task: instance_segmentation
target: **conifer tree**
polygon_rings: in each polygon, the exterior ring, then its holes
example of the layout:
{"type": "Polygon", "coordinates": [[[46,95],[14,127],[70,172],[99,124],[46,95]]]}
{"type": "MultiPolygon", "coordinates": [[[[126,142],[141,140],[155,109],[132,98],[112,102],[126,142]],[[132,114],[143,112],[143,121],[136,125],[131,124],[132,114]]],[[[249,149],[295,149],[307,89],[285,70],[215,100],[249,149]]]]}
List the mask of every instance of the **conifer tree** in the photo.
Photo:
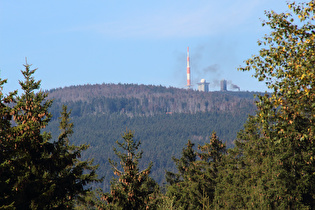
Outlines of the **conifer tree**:
{"type": "Polygon", "coordinates": [[[16,91],[8,95],[4,95],[2,91],[3,89],[3,85],[8,81],[0,79],[0,187],[0,209],[13,208],[14,201],[8,199],[10,196],[14,181],[14,174],[12,170],[11,171],[12,165],[11,160],[14,156],[14,153],[12,149],[14,145],[13,145],[11,129],[11,122],[12,118],[11,113],[12,108],[9,105],[14,102],[14,96],[16,93],[16,91]]]}
{"type": "MultiPolygon", "coordinates": [[[[198,148],[201,152],[198,153],[198,155],[201,160],[198,164],[201,166],[200,174],[196,181],[201,180],[200,186],[201,186],[203,194],[203,199],[207,198],[208,206],[212,206],[214,198],[216,188],[217,184],[217,180],[219,169],[219,167],[222,167],[224,163],[223,159],[226,152],[226,145],[222,143],[222,141],[217,137],[216,132],[213,132],[210,138],[210,142],[202,146],[199,145],[198,148]]],[[[201,202],[201,197],[199,200],[200,206],[205,204],[205,201],[201,202]]]]}
{"type": "Polygon", "coordinates": [[[88,149],[88,145],[83,144],[79,146],[70,145],[69,138],[73,132],[73,123],[70,122],[70,114],[72,113],[67,111],[67,107],[63,105],[60,120],[60,125],[59,127],[61,131],[57,141],[54,142],[54,149],[51,155],[51,164],[49,169],[51,172],[51,176],[52,182],[49,194],[50,194],[51,208],[55,208],[56,207],[66,209],[73,209],[75,202],[85,202],[85,196],[89,193],[91,189],[86,187],[87,183],[98,182],[102,180],[97,178],[96,170],[98,166],[93,165],[93,160],[83,161],[79,160],[82,151],[88,149]]]}
{"type": "Polygon", "coordinates": [[[193,148],[194,147],[194,143],[192,143],[189,139],[186,145],[186,148],[183,148],[182,153],[182,157],[179,159],[172,157],[172,158],[176,165],[178,172],[179,173],[175,173],[167,171],[166,172],[166,181],[171,185],[175,184],[183,180],[183,177],[187,170],[190,166],[192,163],[196,161],[197,157],[196,153],[193,148]]]}
{"type": "Polygon", "coordinates": [[[109,159],[110,163],[113,168],[114,174],[120,178],[114,179],[111,183],[110,193],[101,193],[101,199],[106,202],[98,205],[99,208],[112,209],[155,209],[156,201],[158,193],[158,186],[153,179],[149,177],[150,172],[152,167],[152,163],[144,170],[140,171],[139,166],[139,161],[142,157],[143,152],[137,152],[139,147],[141,143],[134,140],[134,135],[132,131],[126,131],[122,137],[124,142],[117,142],[118,146],[123,150],[123,152],[119,151],[114,147],[114,151],[120,160],[120,164],[123,170],[118,169],[117,163],[109,159]]]}
{"type": "Polygon", "coordinates": [[[174,205],[177,208],[187,209],[192,206],[195,206],[195,202],[194,197],[191,197],[191,193],[192,189],[191,188],[194,183],[194,181],[190,179],[194,177],[197,170],[195,163],[197,159],[197,154],[193,148],[195,144],[188,140],[186,147],[182,151],[182,155],[179,159],[174,157],[173,158],[174,162],[175,162],[178,173],[174,173],[172,172],[166,171],[165,177],[168,184],[166,194],[167,197],[173,199],[174,205]]]}
{"type": "Polygon", "coordinates": [[[225,146],[218,138],[215,132],[213,132],[209,142],[202,146],[198,145],[199,152],[196,153],[193,149],[194,144],[188,141],[187,147],[183,149],[183,156],[179,159],[174,158],[176,164],[179,171],[179,173],[177,174],[169,172],[166,173],[166,178],[170,185],[168,187],[167,194],[169,198],[174,198],[174,203],[177,208],[192,209],[211,209],[214,196],[215,188],[216,188],[218,168],[222,163],[222,158],[225,152],[225,146]],[[201,159],[197,159],[198,156],[201,159]]]}
{"type": "Polygon", "coordinates": [[[12,124],[6,122],[2,133],[6,143],[3,149],[8,156],[4,157],[1,156],[1,183],[3,178],[9,177],[4,186],[5,191],[1,191],[5,204],[13,208],[22,209],[30,209],[73,208],[74,200],[86,191],[83,187],[87,184],[94,181],[98,181],[95,174],[96,167],[92,166],[90,161],[78,161],[81,151],[87,148],[84,145],[79,147],[69,146],[67,139],[72,132],[72,124],[69,123],[69,116],[66,109],[63,110],[61,124],[62,133],[56,142],[51,142],[51,134],[42,131],[47,125],[50,120],[51,116],[47,109],[51,106],[52,101],[45,99],[48,95],[38,90],[40,86],[40,81],[35,81],[33,75],[37,69],[30,70],[30,65],[25,64],[25,70],[21,72],[26,80],[19,82],[23,91],[22,95],[9,100],[9,102],[14,102],[13,107],[8,109],[4,106],[1,107],[1,114],[5,114],[9,120],[12,116],[12,124]],[[10,167],[5,167],[9,164],[10,167]]]}
{"type": "MultiPolygon", "coordinates": [[[[257,166],[253,167],[248,166],[254,166],[255,162],[262,162],[262,156],[256,156],[255,149],[262,151],[261,150],[261,145],[267,142],[262,142],[251,145],[249,141],[256,141],[261,138],[258,130],[257,130],[255,117],[250,116],[247,122],[244,126],[244,130],[240,131],[237,136],[239,138],[235,142],[235,148],[229,149],[226,156],[224,156],[222,161],[224,164],[218,167],[218,172],[217,185],[215,193],[214,204],[215,208],[233,209],[256,208],[263,207],[263,204],[259,205],[251,205],[253,204],[252,200],[262,201],[260,200],[262,199],[252,195],[259,195],[260,191],[254,186],[250,186],[258,180],[262,174],[261,172],[257,171],[257,166]],[[253,148],[251,150],[247,147],[253,148]],[[254,173],[250,170],[256,171],[254,173]]],[[[274,164],[266,159],[265,163],[270,165],[274,164]]],[[[265,171],[269,166],[265,165],[265,171]]],[[[270,208],[267,205],[266,208],[270,208]]]]}
{"type": "Polygon", "coordinates": [[[190,196],[190,192],[188,180],[187,181],[188,176],[194,176],[196,169],[194,164],[197,158],[197,155],[193,148],[195,144],[188,140],[186,147],[182,151],[182,156],[180,159],[173,157],[175,163],[178,171],[177,173],[166,171],[166,180],[168,183],[166,195],[170,198],[174,198],[174,206],[178,208],[182,208],[187,209],[189,205],[194,205],[189,198],[190,196]]]}
{"type": "Polygon", "coordinates": [[[260,81],[265,81],[272,92],[259,97],[257,114],[249,119],[244,128],[239,134],[234,152],[236,159],[227,172],[228,174],[221,184],[221,199],[216,199],[218,207],[235,208],[236,204],[238,208],[291,209],[312,209],[315,205],[315,142],[314,138],[315,120],[315,91],[314,87],[315,77],[315,2],[313,0],[306,3],[293,3],[287,5],[293,12],[277,14],[273,11],[265,13],[269,19],[262,24],[271,27],[272,32],[257,43],[263,46],[258,55],[246,61],[247,66],[239,69],[244,71],[255,70],[255,77],[260,81]],[[228,193],[234,191],[239,195],[237,202],[229,197],[228,193]]]}
{"type": "Polygon", "coordinates": [[[41,135],[41,130],[46,126],[50,118],[48,111],[51,101],[44,101],[45,95],[40,92],[36,94],[34,91],[39,88],[40,81],[35,82],[34,78],[32,76],[36,70],[30,70],[30,65],[26,64],[25,66],[26,70],[22,71],[25,81],[20,81],[21,88],[24,92],[22,95],[15,98],[15,104],[10,113],[16,126],[11,126],[9,136],[10,134],[10,143],[12,154],[9,160],[11,164],[10,172],[14,174],[11,178],[13,182],[10,195],[6,201],[14,202],[14,206],[17,208],[38,208],[40,207],[39,203],[47,185],[44,181],[46,177],[45,168],[48,163],[49,155],[53,148],[52,144],[48,142],[50,136],[45,133],[41,135]]]}

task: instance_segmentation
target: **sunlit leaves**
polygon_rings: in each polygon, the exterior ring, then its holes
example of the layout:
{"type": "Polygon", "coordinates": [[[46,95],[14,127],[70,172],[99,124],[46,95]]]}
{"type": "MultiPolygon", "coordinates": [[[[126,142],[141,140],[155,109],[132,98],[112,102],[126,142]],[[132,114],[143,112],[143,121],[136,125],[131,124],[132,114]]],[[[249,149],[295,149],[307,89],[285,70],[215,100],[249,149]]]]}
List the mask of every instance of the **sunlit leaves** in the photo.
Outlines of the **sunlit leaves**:
{"type": "Polygon", "coordinates": [[[314,85],[315,59],[314,52],[315,48],[314,1],[300,4],[295,3],[287,4],[292,13],[276,13],[272,11],[266,13],[268,20],[264,22],[264,26],[269,26],[271,30],[270,34],[265,36],[258,44],[263,46],[259,53],[246,61],[246,66],[238,69],[243,71],[254,70],[254,76],[260,81],[264,81],[270,90],[270,93],[260,97],[257,103],[257,115],[250,119],[256,123],[251,125],[252,129],[245,125],[245,134],[241,140],[247,142],[241,145],[244,152],[245,161],[250,169],[249,173],[253,176],[251,170],[258,168],[264,169],[267,165],[257,162],[253,165],[252,159],[261,154],[261,150],[270,155],[265,157],[270,162],[279,162],[279,165],[268,165],[271,171],[276,172],[276,176],[272,177],[263,175],[256,180],[264,179],[266,183],[271,183],[276,179],[278,184],[270,188],[266,188],[261,193],[266,195],[276,191],[278,198],[266,197],[270,205],[286,208],[303,208],[307,206],[314,206],[315,202],[314,188],[315,180],[315,163],[310,157],[315,155],[314,131],[315,127],[315,93],[314,85]],[[252,138],[255,129],[260,133],[259,138],[252,138]],[[257,148],[257,144],[262,146],[257,148]]]}

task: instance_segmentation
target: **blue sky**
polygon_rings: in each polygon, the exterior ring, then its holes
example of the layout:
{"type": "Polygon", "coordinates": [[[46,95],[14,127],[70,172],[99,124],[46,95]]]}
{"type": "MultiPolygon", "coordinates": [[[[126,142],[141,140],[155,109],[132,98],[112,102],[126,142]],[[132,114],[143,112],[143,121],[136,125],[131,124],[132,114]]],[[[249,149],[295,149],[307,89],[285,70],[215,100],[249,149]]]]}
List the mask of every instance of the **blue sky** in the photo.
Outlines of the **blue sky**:
{"type": "Polygon", "coordinates": [[[264,83],[260,83],[251,76],[254,72],[240,72],[236,70],[245,60],[258,52],[257,40],[262,38],[268,31],[268,27],[261,27],[261,19],[265,19],[264,10],[273,10],[277,12],[284,12],[288,10],[285,0],[228,0],[220,1],[208,0],[192,1],[174,0],[146,1],[136,0],[132,1],[80,0],[55,1],[23,0],[0,0],[0,62],[1,78],[8,78],[8,83],[5,87],[5,92],[19,89],[18,80],[22,80],[21,70],[27,56],[28,63],[39,69],[34,78],[43,80],[41,88],[45,90],[73,85],[111,83],[126,83],[159,85],[186,88],[186,48],[190,47],[191,72],[194,85],[203,78],[210,82],[210,90],[218,90],[217,82],[223,78],[244,90],[253,91],[263,91],[267,90],[264,83]]]}

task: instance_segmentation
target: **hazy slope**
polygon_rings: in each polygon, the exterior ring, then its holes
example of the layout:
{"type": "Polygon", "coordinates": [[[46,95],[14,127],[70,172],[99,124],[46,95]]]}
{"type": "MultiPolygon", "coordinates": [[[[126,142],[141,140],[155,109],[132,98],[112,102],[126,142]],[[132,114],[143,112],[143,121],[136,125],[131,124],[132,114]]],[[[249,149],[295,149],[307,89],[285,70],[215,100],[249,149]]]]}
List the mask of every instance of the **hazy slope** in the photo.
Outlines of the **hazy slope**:
{"type": "Polygon", "coordinates": [[[105,181],[102,186],[105,190],[109,190],[109,181],[113,174],[108,163],[108,158],[114,158],[112,150],[116,140],[120,140],[121,134],[128,129],[135,131],[135,135],[142,143],[141,148],[144,152],[142,164],[147,165],[151,160],[154,164],[152,175],[161,185],[164,179],[164,170],[173,170],[174,166],[171,156],[179,156],[182,149],[189,139],[198,144],[205,144],[212,131],[216,131],[219,137],[230,146],[235,138],[237,131],[241,129],[247,118],[248,114],[253,114],[255,109],[253,93],[247,92],[211,92],[207,93],[175,88],[168,88],[160,86],[153,86],[122,84],[105,84],[101,85],[92,85],[78,86],[56,89],[49,91],[49,97],[55,99],[51,111],[54,117],[47,129],[51,131],[55,139],[58,134],[58,117],[62,104],[66,104],[72,111],[72,120],[75,126],[71,141],[76,144],[86,143],[91,145],[90,149],[84,153],[83,158],[94,158],[96,163],[100,164],[99,174],[105,176],[105,181]]]}

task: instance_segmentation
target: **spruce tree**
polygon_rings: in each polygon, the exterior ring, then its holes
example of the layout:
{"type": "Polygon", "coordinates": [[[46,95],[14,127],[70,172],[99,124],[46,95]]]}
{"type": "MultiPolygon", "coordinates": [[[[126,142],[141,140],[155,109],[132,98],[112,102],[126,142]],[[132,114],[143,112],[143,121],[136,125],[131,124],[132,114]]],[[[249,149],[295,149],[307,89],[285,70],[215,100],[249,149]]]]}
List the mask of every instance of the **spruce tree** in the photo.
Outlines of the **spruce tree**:
{"type": "Polygon", "coordinates": [[[200,189],[202,189],[203,196],[199,200],[199,206],[204,205],[208,202],[208,206],[214,207],[212,205],[214,198],[216,188],[217,184],[217,179],[220,166],[221,168],[224,164],[224,158],[226,151],[226,145],[217,137],[216,132],[213,132],[210,138],[210,142],[202,146],[198,145],[198,149],[202,152],[198,152],[197,154],[201,160],[198,164],[202,166],[201,169],[200,174],[196,181],[200,180],[200,189]]]}
{"type": "Polygon", "coordinates": [[[188,141],[185,148],[183,148],[182,153],[182,157],[179,159],[172,157],[172,158],[176,165],[178,172],[179,173],[169,172],[171,171],[166,171],[166,181],[171,185],[175,184],[183,180],[183,177],[187,170],[190,166],[192,163],[196,161],[197,157],[196,153],[193,148],[194,147],[194,143],[192,143],[189,139],[188,141]]]}
{"type": "Polygon", "coordinates": [[[42,131],[47,126],[51,116],[48,110],[53,100],[46,100],[47,94],[37,90],[40,88],[40,81],[35,81],[33,75],[37,69],[30,70],[30,65],[25,64],[25,70],[21,72],[26,80],[19,82],[23,91],[22,95],[14,97],[11,101],[14,102],[11,108],[1,107],[1,113],[6,115],[9,120],[12,116],[12,125],[9,122],[3,123],[5,129],[1,130],[4,138],[6,142],[4,150],[8,156],[4,157],[1,156],[1,180],[10,177],[3,186],[4,203],[18,209],[32,209],[73,208],[73,205],[78,196],[83,195],[86,190],[84,186],[93,181],[98,181],[95,174],[96,167],[92,166],[90,161],[78,161],[81,151],[87,148],[84,145],[79,147],[69,146],[68,142],[68,138],[72,132],[72,124],[69,123],[69,116],[66,109],[63,110],[61,124],[61,134],[59,138],[56,142],[51,142],[51,134],[42,131]],[[6,110],[10,110],[9,115],[6,110]]]}
{"type": "Polygon", "coordinates": [[[20,84],[23,91],[22,95],[15,98],[15,104],[11,112],[15,126],[12,125],[10,134],[11,148],[13,155],[10,160],[12,166],[10,169],[13,174],[12,178],[14,181],[8,201],[13,201],[16,208],[22,208],[26,209],[31,208],[41,208],[42,198],[48,185],[45,181],[47,174],[45,169],[49,161],[49,155],[53,148],[53,146],[49,141],[49,135],[45,133],[41,135],[41,129],[45,128],[50,118],[48,111],[51,101],[44,101],[45,96],[42,92],[35,93],[35,89],[39,89],[40,81],[36,82],[32,76],[36,70],[30,70],[30,65],[26,64],[25,67],[25,71],[21,71],[26,81],[20,81],[20,84]]]}
{"type": "Polygon", "coordinates": [[[14,97],[16,93],[16,91],[5,96],[2,91],[3,89],[3,85],[8,81],[0,79],[0,209],[13,208],[14,202],[13,200],[8,199],[11,195],[11,190],[13,187],[14,181],[17,181],[14,178],[14,173],[12,169],[12,159],[15,157],[13,149],[14,145],[12,139],[11,123],[12,117],[11,113],[12,109],[10,106],[14,101],[14,97]]]}
{"type": "Polygon", "coordinates": [[[189,141],[188,140],[187,147],[183,149],[183,156],[179,159],[174,158],[176,164],[179,172],[177,174],[170,172],[166,172],[166,178],[169,184],[167,191],[167,196],[174,199],[174,204],[177,208],[192,209],[208,209],[212,208],[212,204],[217,181],[218,167],[222,165],[222,159],[225,152],[225,146],[218,138],[215,132],[213,132],[209,142],[202,146],[198,145],[199,152],[195,152],[193,149],[194,144],[189,141]],[[198,156],[201,159],[197,159],[198,156]]]}
{"type": "Polygon", "coordinates": [[[158,193],[159,193],[158,186],[154,180],[149,176],[152,167],[152,163],[144,170],[140,171],[139,166],[139,161],[142,157],[143,152],[137,152],[140,145],[140,141],[134,141],[134,133],[131,131],[126,131],[122,137],[124,142],[116,142],[123,152],[117,150],[117,148],[113,148],[115,153],[120,160],[120,163],[122,170],[118,169],[118,164],[110,159],[109,160],[113,168],[114,174],[118,176],[118,180],[114,178],[111,184],[110,193],[100,193],[101,197],[101,200],[106,201],[98,204],[98,208],[113,209],[155,209],[158,193]]]}
{"type": "Polygon", "coordinates": [[[194,144],[189,139],[186,146],[182,151],[182,155],[180,159],[173,157],[175,163],[178,171],[177,173],[166,171],[166,180],[168,184],[166,193],[167,197],[174,199],[174,206],[177,208],[182,208],[187,209],[191,205],[195,205],[190,198],[191,196],[189,187],[191,187],[188,178],[190,176],[194,176],[197,169],[195,163],[197,159],[197,155],[194,149],[193,150],[194,144]]]}
{"type": "Polygon", "coordinates": [[[268,173],[263,173],[257,166],[263,162],[264,154],[262,151],[262,145],[266,144],[266,148],[271,146],[261,139],[261,137],[259,130],[257,130],[255,117],[250,116],[247,122],[244,126],[244,130],[240,131],[237,136],[239,139],[235,141],[235,148],[229,149],[226,156],[223,157],[224,164],[219,167],[218,170],[217,187],[216,187],[214,203],[215,208],[233,209],[256,208],[265,208],[270,209],[271,207],[262,202],[260,189],[258,189],[256,184],[258,179],[260,179],[263,174],[270,175],[275,173],[271,171],[269,166],[273,164],[272,160],[266,158],[264,161],[264,170],[268,170],[268,173]],[[261,151],[259,156],[254,150],[261,151]],[[256,144],[249,143],[256,140],[256,144]],[[260,138],[261,142],[257,143],[260,138]]]}
{"type": "Polygon", "coordinates": [[[84,144],[79,146],[71,145],[69,139],[73,132],[73,123],[70,122],[70,114],[72,113],[67,111],[67,107],[63,105],[60,120],[60,125],[59,127],[61,131],[57,141],[53,142],[54,146],[54,149],[51,155],[51,164],[49,168],[52,177],[49,179],[52,179],[49,198],[52,204],[51,209],[56,207],[66,209],[72,209],[76,202],[85,202],[85,196],[90,194],[91,188],[86,187],[88,183],[99,182],[102,180],[97,178],[96,170],[99,166],[93,165],[93,160],[83,161],[79,160],[82,152],[86,150],[89,146],[84,144]]]}

